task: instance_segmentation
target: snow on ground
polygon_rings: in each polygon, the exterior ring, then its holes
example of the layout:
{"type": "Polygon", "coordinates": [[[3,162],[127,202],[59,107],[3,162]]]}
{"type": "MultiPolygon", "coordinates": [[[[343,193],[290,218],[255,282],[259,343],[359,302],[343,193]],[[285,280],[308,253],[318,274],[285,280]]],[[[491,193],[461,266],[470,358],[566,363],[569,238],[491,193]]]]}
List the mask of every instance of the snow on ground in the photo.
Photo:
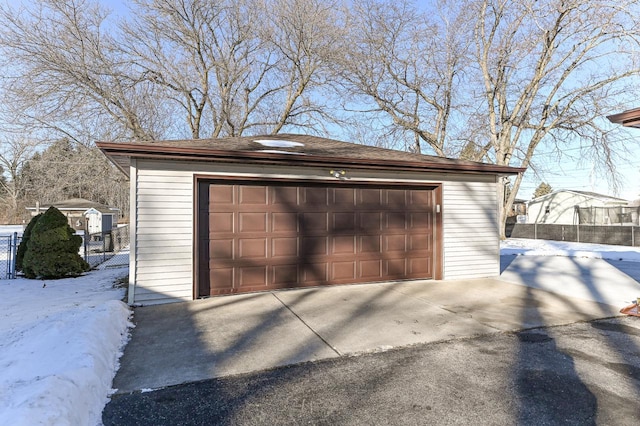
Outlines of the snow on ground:
{"type": "Polygon", "coordinates": [[[81,277],[47,281],[22,279],[0,280],[0,425],[96,425],[101,423],[101,412],[107,402],[121,352],[127,340],[130,311],[122,301],[124,290],[113,288],[114,282],[128,274],[128,268],[94,270],[81,277]]]}
{"type": "Polygon", "coordinates": [[[610,260],[618,260],[634,262],[640,262],[640,247],[635,247],[569,242],[545,240],[537,240],[510,238],[501,242],[501,255],[549,256],[581,257],[586,258],[596,258],[610,260]]]}

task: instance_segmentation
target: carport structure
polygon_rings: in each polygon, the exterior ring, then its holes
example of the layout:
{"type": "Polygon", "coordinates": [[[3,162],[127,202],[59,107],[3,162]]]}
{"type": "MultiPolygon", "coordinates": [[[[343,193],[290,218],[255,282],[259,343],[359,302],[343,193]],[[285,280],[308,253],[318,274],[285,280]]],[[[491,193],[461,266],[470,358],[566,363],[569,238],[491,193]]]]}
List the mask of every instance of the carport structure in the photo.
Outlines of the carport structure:
{"type": "Polygon", "coordinates": [[[313,136],[285,134],[281,135],[201,140],[122,143],[98,142],[99,147],[131,180],[131,245],[129,303],[153,304],[226,294],[310,286],[426,279],[478,278],[499,275],[499,247],[497,186],[502,175],[520,173],[522,169],[429,156],[348,143],[313,136]]]}

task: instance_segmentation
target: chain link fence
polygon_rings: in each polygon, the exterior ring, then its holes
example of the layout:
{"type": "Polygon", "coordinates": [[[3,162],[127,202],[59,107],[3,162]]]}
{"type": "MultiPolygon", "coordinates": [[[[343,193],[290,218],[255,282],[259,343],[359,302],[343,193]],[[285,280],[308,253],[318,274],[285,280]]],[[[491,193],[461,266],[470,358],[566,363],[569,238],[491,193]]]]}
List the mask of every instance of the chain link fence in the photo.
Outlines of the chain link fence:
{"type": "Polygon", "coordinates": [[[15,259],[18,246],[21,240],[21,235],[14,233],[11,235],[0,235],[0,279],[10,279],[15,278],[15,259]]]}
{"type": "Polygon", "coordinates": [[[582,225],[619,225],[636,226],[640,225],[639,219],[640,217],[640,206],[628,207],[619,206],[611,207],[583,207],[575,206],[576,217],[578,218],[577,224],[582,225]]]}
{"type": "MultiPolygon", "coordinates": [[[[125,225],[107,232],[82,235],[83,239],[83,243],[80,248],[79,254],[87,261],[92,268],[98,267],[103,268],[128,266],[129,262],[129,226],[125,225]]],[[[17,232],[10,235],[0,235],[0,279],[11,279],[16,278],[15,262],[17,250],[23,236],[17,232]]]]}
{"type": "Polygon", "coordinates": [[[560,241],[602,244],[640,247],[640,226],[626,225],[571,225],[549,224],[517,224],[508,224],[506,228],[506,236],[514,238],[537,239],[560,241]]]}
{"type": "Polygon", "coordinates": [[[89,234],[83,235],[83,243],[80,253],[92,268],[98,265],[102,268],[125,266],[129,264],[129,226],[125,225],[106,232],[89,234]]]}

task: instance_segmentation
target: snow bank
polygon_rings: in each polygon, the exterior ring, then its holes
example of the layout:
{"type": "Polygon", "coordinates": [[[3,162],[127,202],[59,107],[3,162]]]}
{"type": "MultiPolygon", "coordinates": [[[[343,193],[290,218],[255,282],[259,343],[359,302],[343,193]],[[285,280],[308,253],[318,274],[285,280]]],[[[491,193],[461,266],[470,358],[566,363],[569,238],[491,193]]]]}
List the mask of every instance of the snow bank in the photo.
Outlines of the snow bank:
{"type": "Polygon", "coordinates": [[[129,270],[125,268],[91,272],[80,278],[49,281],[19,279],[0,281],[0,425],[94,425],[100,423],[102,409],[107,401],[122,349],[127,339],[130,311],[122,301],[124,290],[112,288],[116,279],[127,274],[129,270]]]}

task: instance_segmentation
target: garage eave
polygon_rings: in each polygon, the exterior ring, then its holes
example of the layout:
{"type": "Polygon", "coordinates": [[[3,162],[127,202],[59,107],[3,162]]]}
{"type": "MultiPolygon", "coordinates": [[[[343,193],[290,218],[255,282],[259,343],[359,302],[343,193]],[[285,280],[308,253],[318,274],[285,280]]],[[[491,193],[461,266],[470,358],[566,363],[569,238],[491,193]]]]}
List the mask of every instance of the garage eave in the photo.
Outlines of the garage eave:
{"type": "Polygon", "coordinates": [[[433,157],[436,161],[423,160],[419,161],[402,161],[390,159],[354,158],[311,155],[295,155],[241,150],[237,151],[219,150],[208,148],[153,146],[135,143],[121,143],[97,142],[96,144],[109,159],[125,174],[129,174],[129,162],[131,158],[209,162],[238,163],[246,164],[304,166],[345,167],[361,169],[391,170],[398,171],[420,171],[470,173],[483,173],[507,175],[511,175],[525,172],[524,168],[478,163],[433,157]]]}
{"type": "Polygon", "coordinates": [[[640,128],[640,107],[635,109],[629,110],[624,112],[607,116],[607,119],[611,122],[615,124],[620,124],[626,127],[640,128]]]}

